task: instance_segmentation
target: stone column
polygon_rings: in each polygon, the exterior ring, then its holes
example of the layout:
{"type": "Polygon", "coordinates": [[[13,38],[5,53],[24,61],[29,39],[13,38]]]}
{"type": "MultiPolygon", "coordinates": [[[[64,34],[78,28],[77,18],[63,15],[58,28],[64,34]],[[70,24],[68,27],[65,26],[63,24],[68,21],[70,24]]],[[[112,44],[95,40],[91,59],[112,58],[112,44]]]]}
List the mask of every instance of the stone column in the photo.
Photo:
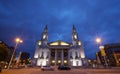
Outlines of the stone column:
{"type": "Polygon", "coordinates": [[[68,57],[67,62],[68,60],[68,65],[72,65],[69,63],[71,62],[70,57],[70,51],[68,49],[68,57]]]}
{"type": "Polygon", "coordinates": [[[48,65],[51,65],[51,60],[52,62],[51,57],[51,52],[49,52],[48,55],[49,59],[48,57],[48,65]]]}
{"type": "Polygon", "coordinates": [[[62,56],[62,65],[64,65],[64,52],[62,48],[61,58],[62,56]]]}
{"type": "Polygon", "coordinates": [[[57,50],[55,48],[55,67],[57,64],[57,50]]]}

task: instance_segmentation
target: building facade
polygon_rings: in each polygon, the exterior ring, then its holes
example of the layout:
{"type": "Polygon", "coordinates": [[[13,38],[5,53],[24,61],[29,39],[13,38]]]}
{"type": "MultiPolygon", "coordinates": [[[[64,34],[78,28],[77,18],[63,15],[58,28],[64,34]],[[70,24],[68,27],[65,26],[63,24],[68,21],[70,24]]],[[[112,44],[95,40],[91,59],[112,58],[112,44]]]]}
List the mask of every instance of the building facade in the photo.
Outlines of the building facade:
{"type": "Polygon", "coordinates": [[[120,43],[114,43],[112,44],[105,44],[104,47],[105,56],[106,58],[104,59],[102,55],[101,54],[103,53],[99,52],[98,51],[98,55],[100,59],[102,65],[103,64],[104,66],[105,62],[105,59],[106,59],[107,64],[110,66],[120,66],[120,43]]]}
{"type": "Polygon", "coordinates": [[[72,43],[65,42],[60,40],[53,42],[48,43],[48,30],[47,26],[46,26],[42,35],[42,36],[41,40],[38,41],[36,45],[36,48],[34,56],[33,62],[36,66],[40,66],[53,65],[51,66],[58,65],[62,65],[77,66],[82,66],[86,65],[86,61],[84,51],[83,44],[79,39],[78,34],[75,27],[73,25],[72,34],[72,43]]]}

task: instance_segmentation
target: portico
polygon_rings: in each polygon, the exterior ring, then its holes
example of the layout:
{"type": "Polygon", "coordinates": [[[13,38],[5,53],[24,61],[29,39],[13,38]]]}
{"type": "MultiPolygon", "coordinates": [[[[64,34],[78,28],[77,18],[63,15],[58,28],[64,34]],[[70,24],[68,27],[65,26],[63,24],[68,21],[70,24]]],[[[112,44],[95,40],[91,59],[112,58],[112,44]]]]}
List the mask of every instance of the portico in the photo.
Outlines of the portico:
{"type": "Polygon", "coordinates": [[[68,65],[68,53],[69,47],[69,43],[67,43],[59,40],[55,42],[53,42],[49,44],[51,53],[51,57],[50,60],[51,58],[51,63],[49,64],[54,65],[68,65]]]}
{"type": "Polygon", "coordinates": [[[52,42],[49,43],[48,40],[48,30],[47,26],[46,26],[42,35],[42,36],[41,40],[38,41],[36,45],[36,51],[35,49],[34,59],[33,61],[36,66],[42,66],[53,65],[51,66],[62,65],[77,66],[85,66],[83,65],[87,63],[84,61],[85,59],[85,57],[83,43],[82,44],[81,40],[79,40],[78,34],[75,27],[73,25],[72,34],[72,42],[70,43],[59,40],[52,42]]]}

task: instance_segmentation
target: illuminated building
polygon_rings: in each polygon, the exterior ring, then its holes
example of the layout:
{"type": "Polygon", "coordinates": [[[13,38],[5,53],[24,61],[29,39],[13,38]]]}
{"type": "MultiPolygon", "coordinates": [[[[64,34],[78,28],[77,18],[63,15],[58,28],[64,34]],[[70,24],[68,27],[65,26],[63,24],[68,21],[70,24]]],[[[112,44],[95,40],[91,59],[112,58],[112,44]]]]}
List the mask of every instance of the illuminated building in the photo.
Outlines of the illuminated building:
{"type": "MultiPolygon", "coordinates": [[[[108,44],[104,45],[104,49],[106,57],[107,62],[109,66],[120,66],[120,43],[115,43],[113,44],[108,44]]],[[[102,64],[104,65],[105,62],[101,54],[101,52],[98,52],[98,55],[102,64]]]]}
{"type": "Polygon", "coordinates": [[[37,66],[42,66],[51,65],[55,66],[53,65],[62,65],[77,66],[83,66],[87,63],[86,62],[84,51],[82,42],[79,39],[78,34],[75,27],[73,25],[72,34],[72,43],[65,42],[60,40],[53,42],[48,43],[48,30],[47,26],[46,26],[42,35],[42,36],[41,40],[38,41],[36,45],[36,49],[35,51],[33,63],[37,66]]]}

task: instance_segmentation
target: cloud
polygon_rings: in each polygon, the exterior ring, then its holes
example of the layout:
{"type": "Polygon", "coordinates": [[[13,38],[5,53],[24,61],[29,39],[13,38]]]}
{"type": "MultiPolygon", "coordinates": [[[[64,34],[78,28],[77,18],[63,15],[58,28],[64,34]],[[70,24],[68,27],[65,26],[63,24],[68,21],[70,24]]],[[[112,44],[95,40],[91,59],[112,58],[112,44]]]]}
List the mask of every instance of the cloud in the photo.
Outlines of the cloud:
{"type": "Polygon", "coordinates": [[[58,1],[54,0],[28,0],[22,0],[18,1],[14,0],[0,0],[0,35],[1,33],[0,39],[4,41],[9,44],[14,46],[14,42],[13,39],[18,36],[19,36],[25,40],[24,45],[20,47],[21,49],[22,50],[30,52],[32,55],[35,53],[31,52],[35,50],[35,47],[36,41],[40,39],[44,28],[46,24],[48,24],[49,36],[49,41],[51,42],[60,39],[64,41],[71,42],[72,40],[72,36],[71,38],[72,32],[72,25],[74,24],[77,30],[80,40],[84,43],[85,49],[85,51],[92,50],[94,50],[85,54],[89,57],[95,58],[95,52],[99,51],[98,50],[95,43],[94,44],[94,39],[98,36],[104,39],[103,44],[106,43],[119,42],[120,34],[119,36],[120,26],[120,9],[120,0],[94,0],[62,0],[58,1]]]}

